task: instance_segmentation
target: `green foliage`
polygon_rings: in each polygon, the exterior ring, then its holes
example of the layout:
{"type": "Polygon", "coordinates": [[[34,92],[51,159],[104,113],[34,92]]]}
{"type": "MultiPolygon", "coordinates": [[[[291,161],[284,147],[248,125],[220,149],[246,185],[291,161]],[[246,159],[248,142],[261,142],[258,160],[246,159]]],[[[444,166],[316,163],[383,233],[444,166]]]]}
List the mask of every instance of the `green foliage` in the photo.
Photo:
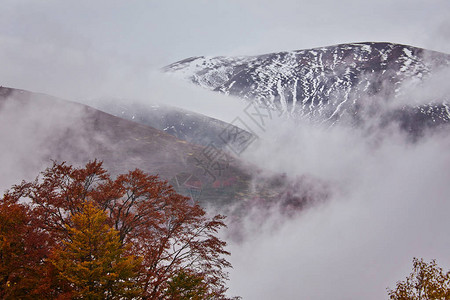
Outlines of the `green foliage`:
{"type": "Polygon", "coordinates": [[[177,274],[170,280],[166,294],[168,299],[179,300],[195,300],[208,299],[207,294],[207,286],[204,281],[203,277],[199,275],[190,274],[182,270],[177,274]]]}
{"type": "Polygon", "coordinates": [[[69,233],[69,239],[64,242],[64,246],[54,251],[51,261],[59,272],[60,278],[68,282],[73,289],[73,298],[86,299],[110,299],[133,298],[141,292],[135,285],[134,280],[140,261],[134,257],[124,255],[125,248],[121,245],[118,232],[106,224],[107,216],[103,211],[88,202],[82,208],[81,212],[72,216],[73,226],[67,226],[69,233]]]}
{"type": "Polygon", "coordinates": [[[405,281],[397,282],[397,287],[393,290],[387,289],[391,300],[446,300],[450,299],[450,272],[444,272],[442,268],[438,267],[434,259],[429,263],[424,262],[422,259],[413,258],[413,272],[407,277],[405,281]]]}

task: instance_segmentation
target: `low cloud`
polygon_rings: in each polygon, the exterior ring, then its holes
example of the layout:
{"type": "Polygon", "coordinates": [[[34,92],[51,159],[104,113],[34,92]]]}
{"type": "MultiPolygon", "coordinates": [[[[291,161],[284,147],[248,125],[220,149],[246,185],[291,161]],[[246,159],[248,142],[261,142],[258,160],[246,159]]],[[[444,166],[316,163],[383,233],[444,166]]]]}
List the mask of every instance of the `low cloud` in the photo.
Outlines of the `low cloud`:
{"type": "MultiPolygon", "coordinates": [[[[426,76],[425,80],[422,81],[417,78],[405,81],[402,87],[405,92],[400,95],[395,101],[394,105],[399,106],[407,105],[412,106],[417,105],[438,104],[443,102],[447,102],[447,105],[450,105],[450,87],[448,83],[450,79],[450,66],[444,66],[436,69],[430,74],[426,76]]],[[[450,64],[450,57],[448,62],[450,64]]]]}
{"type": "Polygon", "coordinates": [[[434,258],[445,268],[449,268],[448,250],[450,243],[447,232],[450,222],[447,216],[449,209],[450,181],[450,138],[444,132],[436,133],[413,144],[400,132],[394,129],[382,132],[376,136],[366,137],[364,131],[339,126],[329,129],[304,124],[295,126],[287,124],[277,126],[272,124],[266,135],[246,153],[245,159],[263,168],[285,173],[290,177],[306,174],[331,182],[334,189],[328,201],[314,206],[290,219],[276,211],[263,215],[264,219],[255,220],[254,216],[246,218],[247,237],[243,241],[231,243],[233,270],[231,274],[231,294],[239,294],[245,299],[379,299],[387,298],[386,288],[395,286],[396,281],[401,280],[410,272],[412,257],[434,258]]]}
{"type": "Polygon", "coordinates": [[[83,151],[89,151],[89,145],[79,136],[75,135],[71,136],[71,143],[77,146],[77,150],[72,153],[67,152],[59,153],[55,157],[55,152],[59,138],[65,135],[72,128],[77,128],[81,131],[83,113],[81,109],[76,106],[69,107],[69,103],[49,103],[41,100],[47,96],[36,95],[29,101],[22,101],[28,97],[26,93],[17,93],[5,99],[0,99],[0,166],[0,193],[23,180],[33,180],[38,174],[52,164],[51,159],[60,159],[69,160],[76,157],[83,151]]]}

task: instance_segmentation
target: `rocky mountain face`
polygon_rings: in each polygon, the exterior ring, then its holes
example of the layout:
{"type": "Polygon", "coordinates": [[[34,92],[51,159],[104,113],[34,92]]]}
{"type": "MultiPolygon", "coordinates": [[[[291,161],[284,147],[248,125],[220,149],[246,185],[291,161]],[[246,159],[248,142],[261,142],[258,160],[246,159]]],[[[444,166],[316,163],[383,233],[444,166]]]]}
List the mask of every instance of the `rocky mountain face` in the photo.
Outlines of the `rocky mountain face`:
{"type": "Polygon", "coordinates": [[[403,104],[395,105],[395,99],[412,97],[408,93],[408,87],[422,84],[430,75],[450,66],[450,55],[399,44],[383,43],[354,43],[304,50],[274,53],[255,56],[231,57],[194,57],[174,63],[164,68],[165,72],[172,73],[205,88],[229,95],[240,97],[261,106],[276,110],[289,117],[307,118],[315,121],[333,124],[345,120],[358,124],[368,115],[381,113],[378,118],[383,123],[394,120],[407,130],[416,132],[426,125],[436,126],[450,121],[450,106],[447,101],[450,97],[443,99],[430,98],[418,104],[403,104]],[[389,109],[379,109],[385,107],[386,102],[390,105],[389,109]]]}

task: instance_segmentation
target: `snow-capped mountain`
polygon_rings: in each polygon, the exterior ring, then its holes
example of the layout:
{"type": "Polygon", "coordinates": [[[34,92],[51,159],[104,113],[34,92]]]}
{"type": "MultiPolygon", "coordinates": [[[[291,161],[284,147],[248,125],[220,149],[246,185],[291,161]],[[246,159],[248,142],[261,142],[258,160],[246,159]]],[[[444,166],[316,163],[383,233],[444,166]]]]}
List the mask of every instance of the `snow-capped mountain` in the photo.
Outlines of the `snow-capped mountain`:
{"type": "MultiPolygon", "coordinates": [[[[408,87],[422,84],[430,75],[450,66],[450,55],[399,44],[366,42],[362,43],[344,44],[326,47],[253,56],[235,57],[193,57],[172,64],[164,68],[165,72],[174,73],[202,87],[229,95],[237,96],[279,111],[289,117],[305,117],[322,122],[334,122],[344,119],[355,121],[361,121],[361,112],[373,111],[373,107],[386,102],[395,103],[392,99],[408,98],[408,87]]],[[[398,106],[384,112],[381,119],[385,121],[393,117],[405,128],[412,131],[417,130],[417,123],[435,125],[450,122],[450,105],[446,102],[450,97],[443,99],[435,99],[431,98],[419,104],[398,106]]]]}

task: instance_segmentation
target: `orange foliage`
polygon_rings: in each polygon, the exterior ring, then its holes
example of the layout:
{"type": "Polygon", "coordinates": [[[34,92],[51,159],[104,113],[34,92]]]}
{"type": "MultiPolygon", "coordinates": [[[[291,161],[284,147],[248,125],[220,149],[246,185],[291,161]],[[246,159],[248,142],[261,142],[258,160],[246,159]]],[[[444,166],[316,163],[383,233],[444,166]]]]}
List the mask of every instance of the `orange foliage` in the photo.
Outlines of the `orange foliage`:
{"type": "MultiPolygon", "coordinates": [[[[225,226],[223,216],[219,215],[209,218],[201,207],[188,198],[176,193],[168,183],[155,176],[136,170],[120,175],[113,180],[100,162],[89,162],[84,168],[75,168],[64,163],[55,163],[33,182],[25,182],[12,188],[0,201],[1,227],[2,239],[7,240],[13,231],[25,233],[16,237],[25,243],[30,243],[32,247],[25,247],[30,253],[32,263],[28,263],[25,255],[13,265],[4,265],[0,271],[0,296],[9,292],[12,277],[26,277],[15,274],[12,270],[25,270],[24,266],[31,266],[31,272],[36,272],[41,268],[46,269],[40,273],[40,293],[45,294],[50,298],[65,295],[72,286],[58,279],[58,271],[47,260],[52,249],[64,247],[70,233],[70,228],[74,228],[73,216],[80,214],[86,201],[92,202],[106,214],[107,218],[105,222],[118,233],[120,244],[130,246],[125,248],[126,255],[142,258],[140,271],[134,280],[139,284],[142,291],[140,298],[149,299],[169,299],[167,293],[171,279],[184,272],[202,280],[201,284],[206,286],[205,298],[225,299],[227,274],[225,269],[231,266],[225,258],[230,253],[225,250],[226,243],[217,237],[218,230],[225,226]]],[[[7,255],[7,248],[2,241],[1,255],[7,255]]],[[[26,288],[33,291],[35,282],[26,288]]],[[[15,253],[20,250],[10,250],[15,253]]],[[[26,278],[36,278],[31,275],[26,278]]]]}

